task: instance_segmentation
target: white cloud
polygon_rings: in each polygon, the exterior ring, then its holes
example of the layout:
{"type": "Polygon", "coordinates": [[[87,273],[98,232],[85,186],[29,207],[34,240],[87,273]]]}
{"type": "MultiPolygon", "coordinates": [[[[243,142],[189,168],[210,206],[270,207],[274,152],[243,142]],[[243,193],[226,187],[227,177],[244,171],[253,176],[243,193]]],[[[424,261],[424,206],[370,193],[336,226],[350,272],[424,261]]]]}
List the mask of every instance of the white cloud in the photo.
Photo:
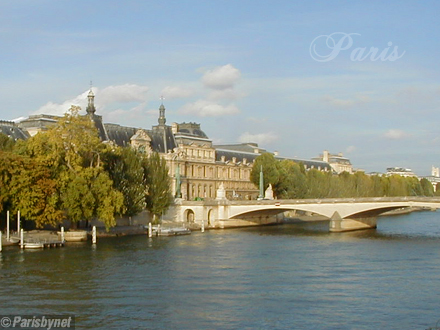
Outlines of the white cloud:
{"type": "Polygon", "coordinates": [[[32,114],[42,114],[57,115],[61,116],[65,114],[69,109],[73,105],[79,106],[83,109],[85,109],[87,105],[87,96],[89,92],[88,90],[81,94],[71,99],[67,100],[62,103],[55,103],[50,101],[41,107],[36,111],[32,114]]]}
{"type": "Polygon", "coordinates": [[[395,129],[389,129],[384,135],[384,137],[389,139],[396,140],[404,139],[410,136],[409,134],[401,130],[395,129]]]}
{"type": "Polygon", "coordinates": [[[174,99],[185,98],[193,95],[194,94],[194,90],[188,88],[177,86],[168,86],[163,89],[161,93],[164,97],[166,99],[174,99]]]}
{"type": "Polygon", "coordinates": [[[223,66],[217,67],[211,70],[206,71],[202,78],[202,81],[205,86],[213,89],[220,90],[231,88],[237,83],[241,76],[241,72],[230,64],[228,64],[223,66]]]}
{"type": "Polygon", "coordinates": [[[232,115],[236,114],[240,112],[238,108],[233,104],[227,105],[229,106],[224,106],[219,104],[204,100],[198,100],[198,101],[184,105],[178,112],[182,114],[199,116],[200,117],[215,117],[228,115],[232,115]]]}
{"type": "Polygon", "coordinates": [[[145,102],[127,110],[121,109],[120,108],[112,111],[109,111],[104,118],[106,122],[118,123],[126,121],[128,119],[133,119],[132,123],[133,122],[135,122],[140,118],[144,118],[147,113],[146,109],[145,111],[146,104],[145,102]]]}
{"type": "Polygon", "coordinates": [[[140,102],[145,102],[147,97],[147,93],[150,88],[146,86],[142,86],[134,84],[125,84],[123,85],[109,86],[95,92],[96,102],[97,105],[102,105],[104,106],[108,104],[117,103],[140,102]]]}
{"type": "MultiPolygon", "coordinates": [[[[95,95],[95,103],[98,114],[104,114],[106,108],[118,103],[128,103],[132,102],[141,103],[135,107],[144,107],[145,102],[147,97],[147,93],[149,89],[147,86],[141,86],[134,84],[126,84],[122,85],[110,86],[101,89],[94,87],[92,89],[95,95]]],[[[61,103],[56,103],[51,101],[47,103],[34,112],[34,114],[39,114],[64,115],[72,105],[80,106],[84,112],[88,104],[87,97],[90,90],[87,90],[73,98],[72,98],[61,103]]]]}
{"type": "Polygon", "coordinates": [[[208,99],[213,100],[236,100],[236,99],[244,97],[244,94],[238,92],[231,88],[226,88],[228,89],[218,90],[214,90],[209,93],[208,98],[208,99]]]}
{"type": "Polygon", "coordinates": [[[239,142],[243,143],[247,143],[252,142],[257,143],[260,145],[270,144],[272,142],[276,141],[278,138],[278,136],[271,132],[262,133],[256,134],[252,134],[248,132],[244,132],[239,138],[239,142]]]}

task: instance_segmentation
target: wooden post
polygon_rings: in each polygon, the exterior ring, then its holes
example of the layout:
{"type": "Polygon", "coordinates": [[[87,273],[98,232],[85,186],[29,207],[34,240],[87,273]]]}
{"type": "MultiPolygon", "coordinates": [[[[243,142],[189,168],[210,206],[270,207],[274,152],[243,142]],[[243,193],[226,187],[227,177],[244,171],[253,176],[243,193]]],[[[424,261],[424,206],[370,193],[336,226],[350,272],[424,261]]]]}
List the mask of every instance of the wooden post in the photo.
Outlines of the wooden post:
{"type": "Polygon", "coordinates": [[[22,250],[24,247],[24,236],[23,229],[21,229],[20,232],[20,246],[22,250]]]}
{"type": "Polygon", "coordinates": [[[6,238],[8,242],[10,239],[10,222],[9,211],[7,211],[7,233],[6,238]]]}
{"type": "Polygon", "coordinates": [[[17,222],[17,233],[20,233],[20,211],[18,211],[17,222]]]}
{"type": "Polygon", "coordinates": [[[92,244],[96,244],[97,243],[96,234],[96,226],[93,226],[92,231],[92,244]]]}
{"type": "Polygon", "coordinates": [[[63,244],[65,240],[64,233],[64,228],[62,225],[61,230],[61,241],[63,244]]]}
{"type": "Polygon", "coordinates": [[[204,223],[204,219],[202,219],[201,228],[201,232],[204,233],[205,229],[204,223]]]}
{"type": "Polygon", "coordinates": [[[152,236],[152,226],[151,222],[149,222],[148,231],[148,237],[151,238],[152,236]]]}

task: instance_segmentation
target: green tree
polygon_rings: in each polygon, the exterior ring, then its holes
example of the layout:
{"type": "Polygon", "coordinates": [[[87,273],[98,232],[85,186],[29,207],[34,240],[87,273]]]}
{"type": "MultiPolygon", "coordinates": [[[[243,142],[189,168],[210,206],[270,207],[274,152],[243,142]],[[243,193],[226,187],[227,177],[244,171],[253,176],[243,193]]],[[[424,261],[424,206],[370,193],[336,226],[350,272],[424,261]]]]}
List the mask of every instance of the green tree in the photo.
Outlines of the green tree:
{"type": "Polygon", "coordinates": [[[153,223],[158,223],[160,216],[168,209],[172,202],[171,185],[168,168],[166,164],[166,160],[160,157],[158,153],[154,152],[147,157],[145,157],[143,163],[145,183],[147,188],[147,191],[145,197],[146,208],[150,211],[153,216],[153,223]]]}
{"type": "Polygon", "coordinates": [[[57,192],[57,186],[55,181],[50,178],[50,172],[44,165],[34,162],[31,158],[0,152],[0,170],[1,176],[0,201],[1,199],[0,208],[4,206],[15,215],[19,210],[25,219],[35,221],[37,227],[41,227],[46,224],[55,225],[62,219],[63,213],[57,207],[59,196],[57,192]]]}
{"type": "Polygon", "coordinates": [[[280,181],[279,165],[279,161],[274,158],[273,154],[268,153],[264,153],[257,157],[254,162],[250,176],[251,182],[255,184],[259,188],[260,173],[262,167],[264,182],[264,190],[271,184],[273,188],[275,195],[278,195],[282,189],[279,189],[277,186],[280,181]]]}
{"type": "Polygon", "coordinates": [[[279,176],[280,174],[279,182],[276,187],[277,191],[276,192],[278,198],[286,199],[303,198],[307,195],[307,186],[306,177],[304,169],[303,164],[299,164],[294,162],[290,160],[283,160],[279,165],[279,176]]]}
{"type": "Polygon", "coordinates": [[[424,194],[423,188],[420,181],[415,177],[406,177],[404,179],[406,183],[406,195],[409,196],[423,196],[424,194]]]}
{"type": "Polygon", "coordinates": [[[105,168],[109,174],[113,182],[115,188],[122,193],[124,197],[125,215],[132,216],[141,212],[145,207],[145,199],[146,187],[144,177],[144,170],[142,164],[142,159],[143,155],[131,148],[127,147],[128,148],[115,148],[115,151],[108,152],[105,156],[105,168]]]}
{"type": "Polygon", "coordinates": [[[425,178],[422,178],[420,182],[422,192],[423,196],[427,196],[431,197],[434,196],[434,190],[433,186],[431,182],[425,178]]]}
{"type": "Polygon", "coordinates": [[[434,195],[436,196],[440,196],[440,183],[438,183],[437,182],[435,191],[434,195]]]}
{"type": "Polygon", "coordinates": [[[316,169],[310,169],[307,173],[307,185],[308,187],[307,198],[325,198],[329,196],[331,177],[331,173],[327,172],[327,173],[320,171],[316,169]]]}
{"type": "Polygon", "coordinates": [[[107,229],[115,225],[115,215],[123,212],[123,194],[113,187],[113,182],[105,171],[103,165],[102,158],[105,153],[110,152],[110,146],[101,142],[93,122],[88,116],[79,116],[79,107],[72,106],[62,119],[45,133],[40,133],[28,140],[25,148],[21,147],[19,153],[25,153],[37,163],[42,164],[50,169],[49,177],[55,181],[58,193],[60,197],[57,201],[55,209],[64,213],[74,226],[80,220],[91,220],[96,218],[103,221],[107,229]]]}
{"type": "Polygon", "coordinates": [[[14,139],[2,133],[0,133],[0,151],[12,151],[15,144],[15,143],[14,139]]]}

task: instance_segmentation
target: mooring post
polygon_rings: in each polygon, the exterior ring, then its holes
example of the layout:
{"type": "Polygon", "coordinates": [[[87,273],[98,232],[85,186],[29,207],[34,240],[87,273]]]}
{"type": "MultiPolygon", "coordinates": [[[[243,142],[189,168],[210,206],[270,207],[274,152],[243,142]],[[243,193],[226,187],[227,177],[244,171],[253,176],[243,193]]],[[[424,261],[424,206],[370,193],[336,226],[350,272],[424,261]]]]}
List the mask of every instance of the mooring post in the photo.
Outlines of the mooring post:
{"type": "Polygon", "coordinates": [[[17,220],[17,233],[20,233],[20,211],[18,211],[17,220]]]}
{"type": "Polygon", "coordinates": [[[10,222],[9,211],[7,211],[7,231],[6,238],[8,242],[10,239],[10,222]]]}
{"type": "Polygon", "coordinates": [[[201,227],[201,232],[204,233],[205,229],[204,220],[202,220],[201,227]]]}
{"type": "Polygon", "coordinates": [[[92,244],[96,244],[97,241],[96,236],[96,226],[93,226],[92,231],[92,244]]]}
{"type": "Polygon", "coordinates": [[[64,228],[62,225],[61,230],[61,241],[63,244],[65,239],[64,234],[64,228]]]}
{"type": "Polygon", "coordinates": [[[152,226],[151,222],[149,222],[148,229],[148,237],[151,238],[152,236],[152,226]]]}
{"type": "Polygon", "coordinates": [[[0,253],[2,250],[2,233],[0,230],[0,253]]]}
{"type": "Polygon", "coordinates": [[[161,231],[161,227],[159,223],[157,229],[157,236],[159,236],[161,231]]]}
{"type": "Polygon", "coordinates": [[[24,247],[24,236],[23,229],[21,229],[20,232],[20,248],[23,249],[24,247]]]}

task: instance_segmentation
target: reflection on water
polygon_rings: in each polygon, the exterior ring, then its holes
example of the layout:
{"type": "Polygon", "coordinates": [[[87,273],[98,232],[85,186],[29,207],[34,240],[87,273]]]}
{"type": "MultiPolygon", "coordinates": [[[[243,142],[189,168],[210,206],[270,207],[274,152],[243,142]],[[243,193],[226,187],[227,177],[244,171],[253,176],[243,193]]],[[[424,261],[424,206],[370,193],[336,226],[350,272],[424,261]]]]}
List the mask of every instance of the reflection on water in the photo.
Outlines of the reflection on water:
{"type": "Polygon", "coordinates": [[[426,329],[439,319],[438,297],[440,293],[440,213],[422,212],[405,216],[380,218],[377,230],[342,233],[328,233],[328,222],[307,223],[195,233],[189,236],[152,238],[144,236],[100,239],[95,247],[86,242],[56,249],[31,251],[8,247],[0,255],[0,302],[3,314],[23,313],[76,314],[76,327],[86,329],[313,329],[426,329]]]}

